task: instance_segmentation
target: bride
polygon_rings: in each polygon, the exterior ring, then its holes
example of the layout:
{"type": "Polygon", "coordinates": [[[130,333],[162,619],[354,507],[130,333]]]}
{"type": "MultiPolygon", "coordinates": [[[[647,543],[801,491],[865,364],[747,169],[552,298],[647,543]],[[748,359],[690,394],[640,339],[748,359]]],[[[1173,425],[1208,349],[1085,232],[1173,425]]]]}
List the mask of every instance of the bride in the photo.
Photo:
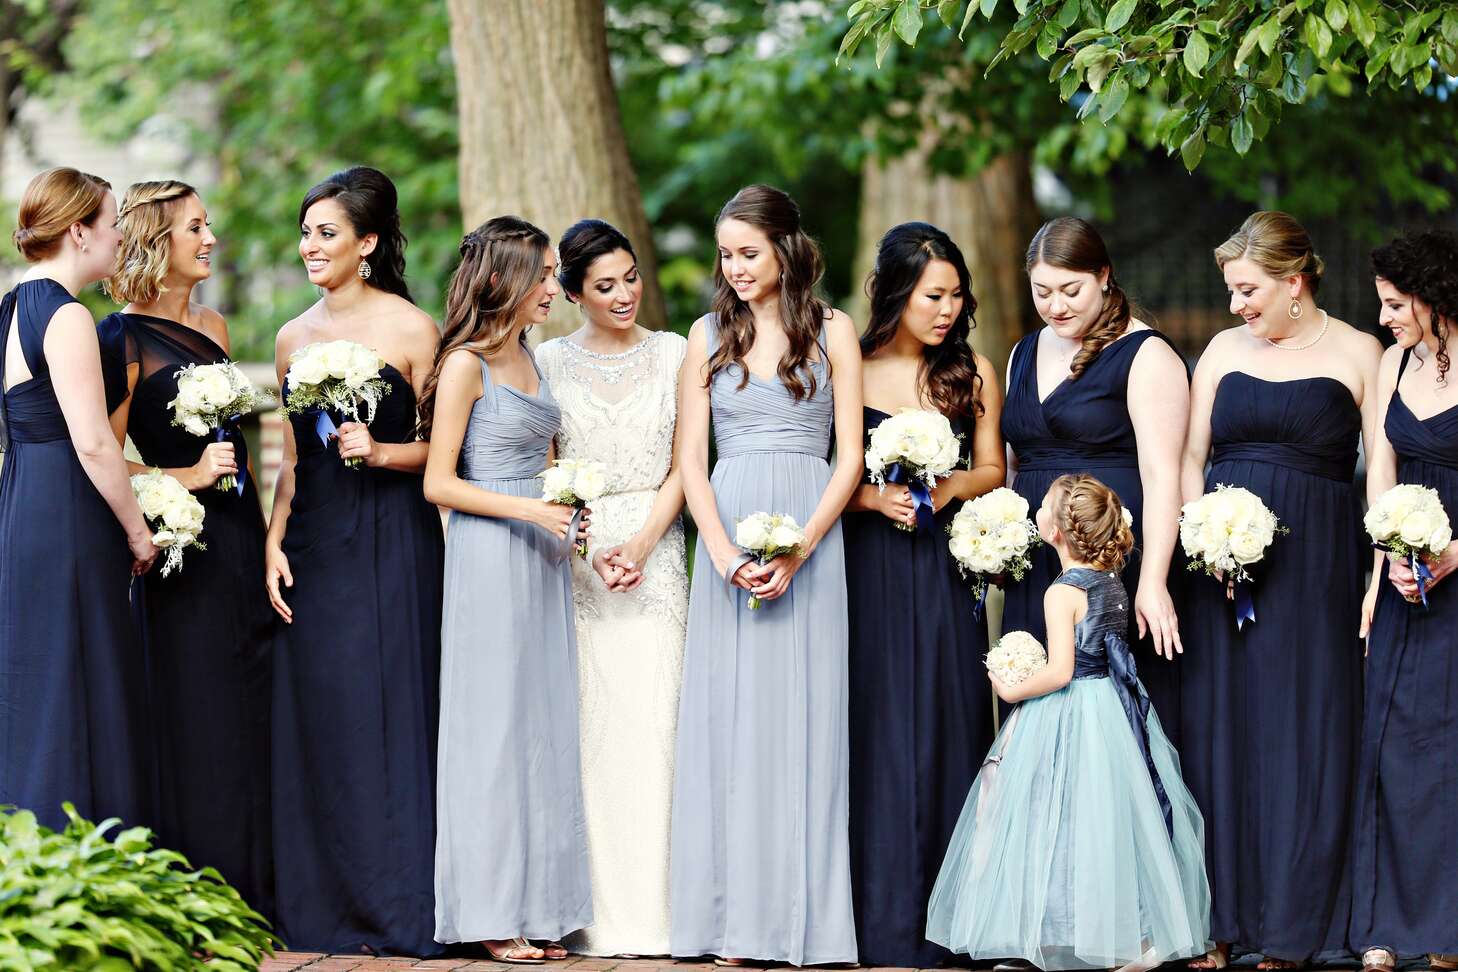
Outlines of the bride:
{"type": "Polygon", "coordinates": [[[558,457],[602,462],[608,477],[608,493],[592,503],[591,566],[573,557],[576,628],[578,646],[582,782],[587,824],[595,923],[568,942],[573,951],[591,955],[663,955],[669,952],[668,861],[673,762],[688,595],[684,537],[679,515],[684,496],[672,458],[678,373],[686,348],[686,339],[674,333],[649,331],[635,322],[644,286],[630,240],[607,222],[588,219],[571,226],[560,240],[559,283],[583,313],[584,325],[572,335],[544,342],[536,354],[563,411],[558,457]]]}

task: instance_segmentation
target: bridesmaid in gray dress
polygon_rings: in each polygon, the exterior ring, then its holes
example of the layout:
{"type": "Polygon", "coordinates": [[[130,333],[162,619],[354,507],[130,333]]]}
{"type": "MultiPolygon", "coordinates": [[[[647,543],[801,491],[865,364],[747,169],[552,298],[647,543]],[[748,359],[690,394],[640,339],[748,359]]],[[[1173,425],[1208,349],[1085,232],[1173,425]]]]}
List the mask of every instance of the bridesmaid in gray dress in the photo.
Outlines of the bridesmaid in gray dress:
{"type": "Polygon", "coordinates": [[[727,202],[716,223],[720,270],[713,312],[693,325],[684,366],[677,447],[687,500],[700,531],[691,592],[677,746],[670,857],[671,948],[675,956],[717,955],[722,965],[754,960],[799,964],[852,963],[857,959],[848,858],[847,610],[844,553],[838,517],[863,472],[860,357],[853,323],[812,296],[822,268],[819,250],[801,228],[796,204],[779,190],[751,185],[727,202]],[[732,538],[735,521],[757,511],[791,514],[807,533],[804,555],[740,566],[732,538]],[[718,458],[711,480],[706,470],[711,416],[718,458]],[[833,422],[838,456],[834,469],[827,463],[833,422]],[[747,591],[764,599],[759,610],[748,610],[747,591]]]}
{"type": "Polygon", "coordinates": [[[567,955],[558,939],[593,922],[580,776],[576,686],[577,668],[567,533],[573,508],[542,501],[539,474],[549,462],[562,415],[524,340],[527,327],[544,320],[558,291],[555,254],[545,233],[516,217],[497,217],[466,236],[447,299],[446,322],[436,366],[420,400],[421,432],[431,440],[424,485],[427,499],[453,510],[447,531],[443,618],[435,892],[436,940],[445,943],[481,941],[496,961],[533,964],[567,955]]]}

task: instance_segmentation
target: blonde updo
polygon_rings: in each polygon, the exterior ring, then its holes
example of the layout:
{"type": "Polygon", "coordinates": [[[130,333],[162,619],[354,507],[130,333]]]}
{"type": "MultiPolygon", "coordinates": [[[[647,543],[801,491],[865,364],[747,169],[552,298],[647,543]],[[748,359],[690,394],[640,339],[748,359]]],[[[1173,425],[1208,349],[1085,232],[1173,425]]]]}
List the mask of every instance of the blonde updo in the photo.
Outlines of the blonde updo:
{"type": "Polygon", "coordinates": [[[1116,493],[1096,478],[1085,474],[1071,474],[1058,477],[1050,487],[1054,522],[1075,555],[1098,570],[1116,572],[1121,570],[1134,546],[1134,537],[1130,526],[1125,520],[1125,511],[1116,493]]]}
{"type": "Polygon", "coordinates": [[[175,180],[136,183],[128,188],[119,209],[118,225],[122,238],[114,274],[103,282],[103,288],[116,302],[146,304],[155,300],[167,289],[162,285],[170,268],[172,225],[182,201],[197,194],[192,186],[175,180]]]}
{"type": "Polygon", "coordinates": [[[34,177],[26,187],[20,203],[17,226],[12,235],[13,243],[26,261],[32,263],[54,256],[71,226],[78,222],[88,226],[93,224],[111,187],[105,180],[69,167],[57,167],[45,171],[34,177]]]}
{"type": "Polygon", "coordinates": [[[1314,295],[1318,290],[1325,267],[1324,262],[1314,251],[1309,234],[1291,215],[1278,211],[1259,211],[1250,215],[1235,234],[1213,251],[1217,265],[1222,271],[1228,262],[1243,258],[1248,259],[1272,278],[1283,279],[1297,275],[1305,276],[1309,290],[1314,295]]]}

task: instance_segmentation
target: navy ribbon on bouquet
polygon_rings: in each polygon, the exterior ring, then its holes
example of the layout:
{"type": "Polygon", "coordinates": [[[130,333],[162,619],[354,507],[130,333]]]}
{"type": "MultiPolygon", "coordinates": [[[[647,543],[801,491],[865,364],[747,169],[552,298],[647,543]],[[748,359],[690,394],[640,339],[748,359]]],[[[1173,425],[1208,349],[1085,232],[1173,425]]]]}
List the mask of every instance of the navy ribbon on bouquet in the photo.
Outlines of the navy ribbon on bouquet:
{"type": "Polygon", "coordinates": [[[919,479],[909,474],[900,463],[894,463],[888,468],[885,479],[888,483],[906,485],[912,497],[918,528],[931,528],[934,524],[935,508],[929,488],[919,479]]]}
{"type": "Polygon", "coordinates": [[[1243,625],[1247,622],[1254,622],[1256,618],[1253,599],[1253,587],[1250,582],[1237,580],[1233,585],[1233,598],[1237,631],[1243,631],[1243,625]]]}
{"type": "Polygon", "coordinates": [[[1104,658],[1085,652],[1076,653],[1074,678],[1108,675],[1126,715],[1146,765],[1169,835],[1173,836],[1172,806],[1152,757],[1147,722],[1151,706],[1149,699],[1138,679],[1136,662],[1125,637],[1117,632],[1111,631],[1104,634],[1104,658]]]}
{"type": "Polygon", "coordinates": [[[985,577],[980,579],[980,589],[974,607],[974,620],[981,622],[985,608],[985,603],[990,584],[985,577]]]}
{"type": "MultiPolygon", "coordinates": [[[[1430,568],[1420,555],[1410,554],[1405,559],[1409,569],[1413,572],[1417,585],[1420,601],[1425,609],[1429,607],[1425,589],[1435,580],[1430,568]]],[[[1373,547],[1380,551],[1391,553],[1391,548],[1383,544],[1374,543],[1373,547]]]]}
{"type": "Polygon", "coordinates": [[[327,447],[331,438],[338,435],[338,427],[327,410],[320,408],[315,421],[315,430],[322,444],[327,447]]]}
{"type": "MultiPolygon", "coordinates": [[[[220,443],[241,435],[238,416],[224,420],[222,424],[214,430],[214,441],[220,443]]],[[[234,491],[240,498],[243,493],[247,475],[247,464],[244,462],[239,464],[239,470],[235,477],[234,491]]]]}

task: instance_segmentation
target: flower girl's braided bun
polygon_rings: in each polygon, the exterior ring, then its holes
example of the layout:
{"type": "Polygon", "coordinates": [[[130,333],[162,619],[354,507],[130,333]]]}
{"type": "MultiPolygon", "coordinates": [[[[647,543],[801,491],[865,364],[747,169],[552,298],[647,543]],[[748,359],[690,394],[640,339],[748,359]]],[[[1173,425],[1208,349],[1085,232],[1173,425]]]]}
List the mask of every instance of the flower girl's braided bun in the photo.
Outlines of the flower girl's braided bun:
{"type": "Polygon", "coordinates": [[[1116,572],[1121,569],[1134,545],[1134,538],[1123,507],[1117,495],[1098,479],[1088,475],[1062,475],[1049,487],[1053,496],[1052,509],[1056,525],[1065,538],[1074,554],[1099,570],[1116,572]]]}

